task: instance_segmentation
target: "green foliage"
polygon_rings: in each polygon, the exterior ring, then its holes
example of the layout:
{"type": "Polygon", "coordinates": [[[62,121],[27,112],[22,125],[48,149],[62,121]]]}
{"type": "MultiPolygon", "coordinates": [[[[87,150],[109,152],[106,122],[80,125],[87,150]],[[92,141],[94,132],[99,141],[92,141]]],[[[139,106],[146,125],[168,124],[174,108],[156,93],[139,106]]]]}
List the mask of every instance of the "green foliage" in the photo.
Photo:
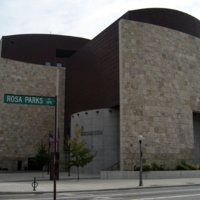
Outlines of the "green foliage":
{"type": "Polygon", "coordinates": [[[49,163],[49,155],[46,149],[46,147],[44,143],[42,141],[39,146],[35,157],[35,161],[38,166],[42,169],[43,169],[43,167],[49,163]]]}
{"type": "Polygon", "coordinates": [[[183,160],[176,166],[176,170],[198,170],[199,168],[200,167],[191,164],[185,163],[187,162],[183,160]]]}
{"type": "Polygon", "coordinates": [[[151,170],[151,165],[147,164],[144,164],[143,167],[143,171],[151,171],[152,169],[151,170]]]}
{"type": "Polygon", "coordinates": [[[70,158],[71,164],[72,166],[83,167],[90,162],[91,162],[95,155],[91,153],[92,152],[88,149],[83,141],[81,141],[79,137],[76,136],[69,141],[70,145],[70,158]]]}
{"type": "Polygon", "coordinates": [[[164,170],[163,166],[156,163],[157,162],[152,162],[154,163],[151,163],[151,167],[152,171],[159,171],[164,170]]]}
{"type": "MultiPolygon", "coordinates": [[[[155,162],[154,162],[150,164],[144,164],[142,168],[143,168],[143,171],[159,171],[164,170],[163,166],[158,164],[155,162]]],[[[140,169],[140,168],[138,165],[135,169],[135,171],[139,171],[140,169]]]]}
{"type": "Polygon", "coordinates": [[[78,171],[78,179],[79,177],[79,167],[83,167],[92,161],[93,159],[96,155],[96,153],[92,153],[90,149],[88,148],[87,147],[85,142],[81,140],[80,132],[76,132],[74,137],[69,140],[68,143],[66,151],[70,157],[69,161],[68,162],[68,167],[70,168],[73,166],[77,167],[78,171]]]}
{"type": "MultiPolygon", "coordinates": [[[[178,164],[176,166],[176,170],[200,170],[200,165],[190,164],[192,163],[185,163],[187,162],[183,160],[178,164]]],[[[158,171],[165,170],[163,166],[164,165],[161,165],[155,162],[150,163],[152,164],[144,164],[143,167],[143,171],[158,171]]],[[[139,166],[135,166],[134,170],[137,171],[141,170],[140,169],[140,167],[139,166]]]]}

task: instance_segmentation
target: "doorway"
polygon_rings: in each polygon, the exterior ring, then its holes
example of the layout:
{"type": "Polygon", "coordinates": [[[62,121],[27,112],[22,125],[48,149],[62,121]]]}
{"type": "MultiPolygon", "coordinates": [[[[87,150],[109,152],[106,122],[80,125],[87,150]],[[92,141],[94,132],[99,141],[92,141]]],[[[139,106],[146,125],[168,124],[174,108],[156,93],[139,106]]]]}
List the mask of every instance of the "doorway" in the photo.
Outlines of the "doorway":
{"type": "Polygon", "coordinates": [[[17,166],[17,170],[20,171],[22,170],[22,160],[18,160],[17,166]]]}
{"type": "Polygon", "coordinates": [[[195,155],[195,161],[196,163],[200,163],[200,113],[195,112],[194,114],[193,112],[193,129],[194,139],[195,155]]]}

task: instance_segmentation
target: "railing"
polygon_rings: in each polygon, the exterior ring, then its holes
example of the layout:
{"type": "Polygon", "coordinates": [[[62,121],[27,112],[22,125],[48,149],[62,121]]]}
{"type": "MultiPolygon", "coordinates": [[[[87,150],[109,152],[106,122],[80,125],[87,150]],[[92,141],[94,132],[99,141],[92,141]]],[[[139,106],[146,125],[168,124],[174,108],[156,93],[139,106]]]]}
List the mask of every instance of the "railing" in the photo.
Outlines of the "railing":
{"type": "Polygon", "coordinates": [[[101,169],[105,171],[110,171],[119,170],[120,168],[120,161],[116,162],[118,163],[115,163],[109,167],[107,168],[101,169]]]}

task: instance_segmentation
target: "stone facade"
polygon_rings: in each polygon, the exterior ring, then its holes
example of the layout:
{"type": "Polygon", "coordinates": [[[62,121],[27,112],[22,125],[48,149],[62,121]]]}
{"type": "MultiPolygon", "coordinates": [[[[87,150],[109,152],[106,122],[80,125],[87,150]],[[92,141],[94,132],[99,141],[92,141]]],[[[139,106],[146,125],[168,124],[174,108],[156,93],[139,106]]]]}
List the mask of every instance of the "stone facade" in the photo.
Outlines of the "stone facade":
{"type": "MultiPolygon", "coordinates": [[[[59,130],[61,139],[59,140],[63,141],[64,121],[64,110],[65,78],[65,69],[63,68],[45,66],[26,63],[0,58],[0,135],[0,168],[6,168],[9,170],[17,170],[17,168],[23,169],[28,167],[28,158],[34,157],[41,141],[42,141],[48,146],[48,138],[49,132],[54,132],[54,125],[55,119],[54,110],[54,106],[23,105],[21,104],[8,104],[4,103],[4,94],[30,95],[37,96],[50,96],[54,97],[56,94],[57,70],[59,70],[59,83],[58,108],[59,130]]],[[[63,156],[63,142],[61,141],[60,147],[61,157],[63,156]]]]}
{"type": "Polygon", "coordinates": [[[121,170],[132,170],[138,163],[139,150],[138,135],[144,135],[143,148],[144,163],[156,162],[161,164],[166,168],[174,168],[179,161],[183,160],[190,162],[194,162],[194,156],[193,112],[200,112],[200,106],[200,39],[184,33],[159,26],[143,23],[125,20],[119,21],[120,61],[120,158],[121,170]]]}

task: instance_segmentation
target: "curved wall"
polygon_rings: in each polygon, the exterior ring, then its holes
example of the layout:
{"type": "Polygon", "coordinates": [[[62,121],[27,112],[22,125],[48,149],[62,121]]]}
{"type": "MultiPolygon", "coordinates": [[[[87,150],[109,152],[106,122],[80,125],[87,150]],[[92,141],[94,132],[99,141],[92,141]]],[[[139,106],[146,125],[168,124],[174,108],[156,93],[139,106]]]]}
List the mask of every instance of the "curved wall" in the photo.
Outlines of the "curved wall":
{"type": "Polygon", "coordinates": [[[78,132],[81,136],[81,139],[86,142],[88,148],[97,153],[93,161],[82,169],[80,168],[81,172],[88,173],[99,173],[103,169],[108,169],[114,165],[116,167],[119,162],[119,113],[118,109],[100,109],[96,110],[90,110],[78,113],[73,114],[71,118],[71,136],[78,132]]]}

